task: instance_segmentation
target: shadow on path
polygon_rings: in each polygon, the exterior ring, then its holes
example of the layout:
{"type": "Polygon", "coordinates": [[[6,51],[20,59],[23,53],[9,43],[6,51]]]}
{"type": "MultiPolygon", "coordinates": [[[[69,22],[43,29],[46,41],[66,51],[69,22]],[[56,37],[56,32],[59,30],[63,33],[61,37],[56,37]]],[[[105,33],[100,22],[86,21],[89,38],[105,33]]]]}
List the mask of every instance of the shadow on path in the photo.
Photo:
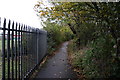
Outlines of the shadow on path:
{"type": "Polygon", "coordinates": [[[67,49],[68,42],[66,42],[62,44],[62,46],[56,54],[51,58],[50,58],[47,62],[41,69],[38,73],[37,77],[35,78],[76,78],[75,72],[73,72],[69,64],[68,63],[67,56],[68,58],[67,49]]]}

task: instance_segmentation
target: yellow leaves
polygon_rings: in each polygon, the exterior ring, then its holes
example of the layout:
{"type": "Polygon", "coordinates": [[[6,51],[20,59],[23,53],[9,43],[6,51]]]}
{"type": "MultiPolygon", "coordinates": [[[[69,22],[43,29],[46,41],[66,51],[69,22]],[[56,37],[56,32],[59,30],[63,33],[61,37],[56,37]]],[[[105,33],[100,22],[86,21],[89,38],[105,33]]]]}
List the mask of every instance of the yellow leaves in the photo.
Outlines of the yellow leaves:
{"type": "Polygon", "coordinates": [[[51,14],[52,18],[54,16],[55,17],[64,16],[64,13],[59,11],[52,11],[51,14]]]}
{"type": "Polygon", "coordinates": [[[45,9],[49,10],[49,8],[47,6],[45,9]]]}
{"type": "Polygon", "coordinates": [[[40,16],[44,16],[49,14],[48,13],[47,11],[41,11],[40,16]]]}
{"type": "Polygon", "coordinates": [[[35,7],[39,7],[40,5],[41,4],[36,4],[35,7]]]}
{"type": "Polygon", "coordinates": [[[61,16],[65,16],[64,13],[61,13],[61,16]]]}
{"type": "Polygon", "coordinates": [[[46,14],[44,12],[40,14],[40,16],[44,16],[46,14]]]}
{"type": "Polygon", "coordinates": [[[67,3],[63,3],[62,6],[62,7],[68,9],[66,8],[71,8],[72,6],[73,5],[69,2],[65,2],[67,3]]]}
{"type": "Polygon", "coordinates": [[[38,0],[38,4],[43,4],[43,2],[41,1],[39,2],[38,0]]]}
{"type": "Polygon", "coordinates": [[[63,18],[58,18],[58,20],[61,20],[63,18]]]}
{"type": "MultiPolygon", "coordinates": [[[[71,7],[71,3],[61,3],[61,5],[57,5],[53,7],[46,7],[40,11],[39,10],[40,16],[44,16],[50,14],[51,17],[54,18],[58,18],[56,19],[60,20],[62,16],[65,16],[64,12],[69,10],[71,7]],[[49,13],[48,14],[48,12],[49,12],[49,13]]],[[[42,4],[41,2],[40,4],[42,4]]]]}
{"type": "Polygon", "coordinates": [[[39,6],[44,5],[43,2],[39,2],[39,0],[35,6],[37,7],[41,7],[39,6]]]}
{"type": "Polygon", "coordinates": [[[51,7],[51,10],[55,10],[55,7],[51,7]]]}
{"type": "Polygon", "coordinates": [[[80,10],[79,14],[83,14],[85,12],[81,11],[80,10]]]}
{"type": "Polygon", "coordinates": [[[60,16],[62,15],[58,13],[56,13],[53,15],[60,16]]]}
{"type": "Polygon", "coordinates": [[[81,14],[86,14],[88,12],[86,11],[79,11],[79,14],[83,15],[81,14]]]}
{"type": "Polygon", "coordinates": [[[39,10],[39,13],[44,12],[42,9],[40,12],[39,10]]]}
{"type": "Polygon", "coordinates": [[[48,14],[48,12],[44,12],[46,13],[47,16],[48,14]]]}

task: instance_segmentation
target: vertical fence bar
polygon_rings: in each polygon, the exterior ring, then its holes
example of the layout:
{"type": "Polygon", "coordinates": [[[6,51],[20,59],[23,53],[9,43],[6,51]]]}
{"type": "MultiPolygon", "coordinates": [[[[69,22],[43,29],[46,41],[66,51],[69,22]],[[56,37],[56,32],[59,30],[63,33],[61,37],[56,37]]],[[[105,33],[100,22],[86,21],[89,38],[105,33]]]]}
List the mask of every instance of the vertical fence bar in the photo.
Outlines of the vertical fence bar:
{"type": "MultiPolygon", "coordinates": [[[[35,54],[34,47],[36,46],[33,45],[35,41],[35,37],[34,33],[33,33],[32,34],[32,46],[33,44],[32,49],[33,61],[33,66],[32,67],[36,66],[35,65],[35,54]]],[[[32,32],[35,32],[34,31],[34,29],[32,27],[32,32]]]]}
{"type": "Polygon", "coordinates": [[[35,42],[36,40],[35,50],[36,48],[35,52],[35,56],[36,60],[35,65],[37,64],[37,29],[35,29],[35,34],[36,38],[35,42]]]}
{"type": "MultiPolygon", "coordinates": [[[[28,66],[29,68],[28,64],[29,64],[28,60],[29,56],[28,51],[28,32],[26,34],[26,58],[27,56],[26,60],[27,58],[26,63],[27,63],[26,66],[27,69],[26,70],[28,75],[28,66]]],[[[27,25],[26,27],[26,31],[28,31],[28,27],[27,25]]]]}
{"type": "Polygon", "coordinates": [[[38,62],[38,30],[36,28],[36,34],[35,32],[36,36],[36,66],[38,62]]]}
{"type": "Polygon", "coordinates": [[[37,30],[35,28],[35,43],[36,41],[35,46],[35,50],[36,48],[35,53],[35,67],[37,63],[37,30]]]}
{"type": "MultiPolygon", "coordinates": [[[[25,44],[25,52],[26,58],[25,56],[25,61],[26,67],[25,65],[26,69],[26,73],[25,74],[27,74],[27,32],[25,32],[25,41],[26,39],[25,44]]],[[[25,31],[27,31],[27,25],[25,28],[25,31]]],[[[27,75],[25,75],[25,76],[26,76],[27,75]]]]}
{"type": "MultiPolygon", "coordinates": [[[[32,57],[33,55],[32,60],[32,67],[34,67],[34,54],[33,56],[34,50],[33,48],[34,46],[32,46],[32,57]]],[[[32,35],[32,45],[33,45],[34,39],[34,34],[30,34],[32,35]]],[[[33,33],[33,28],[32,31],[33,33]]]]}
{"type": "MultiPolygon", "coordinates": [[[[26,73],[25,69],[26,71],[25,67],[26,63],[25,65],[25,32],[23,32],[23,38],[22,36],[23,41],[22,39],[23,47],[23,75],[25,78],[25,71],[26,73]]],[[[23,30],[25,31],[25,26],[24,24],[23,30]]]]}
{"type": "Polygon", "coordinates": [[[7,78],[10,79],[10,21],[9,19],[8,28],[7,41],[7,63],[8,61],[7,70],[8,70],[7,73],[7,78]]]}
{"type": "Polygon", "coordinates": [[[36,63],[36,58],[35,60],[36,56],[36,39],[35,28],[34,30],[34,54],[33,52],[34,58],[34,67],[36,63]]]}
{"type": "Polygon", "coordinates": [[[20,58],[21,62],[21,80],[23,77],[23,63],[22,65],[23,61],[22,59],[23,55],[23,51],[22,38],[22,32],[23,24],[21,27],[21,42],[20,40],[21,44],[20,42],[21,47],[20,51],[21,53],[20,52],[21,56],[21,60],[20,58]]]}
{"type": "MultiPolygon", "coordinates": [[[[25,64],[26,58],[26,53],[25,49],[26,51],[25,46],[26,42],[25,38],[26,36],[24,31],[23,35],[24,33],[23,39],[23,43],[24,51],[23,49],[24,54],[23,52],[24,57],[23,62],[24,62],[24,66],[23,64],[24,68],[23,70],[24,72],[24,76],[25,78],[26,70],[26,62],[25,64]]],[[[23,30],[26,31],[25,28],[25,24],[23,30]]]]}
{"type": "MultiPolygon", "coordinates": [[[[31,42],[30,47],[31,57],[30,61],[31,59],[30,67],[31,65],[31,69],[32,69],[33,61],[32,48],[33,47],[32,44],[32,33],[30,33],[30,44],[31,42]]],[[[32,32],[32,28],[30,28],[30,32],[32,32]]]]}
{"type": "Polygon", "coordinates": [[[11,38],[12,40],[11,41],[12,53],[11,55],[12,59],[12,64],[11,62],[12,66],[12,78],[10,79],[14,79],[14,21],[12,24],[12,33],[11,38]]]}
{"type": "MultiPolygon", "coordinates": [[[[29,35],[29,55],[30,53],[29,62],[33,61],[30,59],[32,58],[31,51],[31,34],[30,32],[29,35]]],[[[31,71],[31,63],[29,63],[29,68],[30,66],[29,70],[31,71]]],[[[31,30],[31,28],[29,26],[29,33],[31,30]]]]}
{"type": "Polygon", "coordinates": [[[38,38],[39,33],[37,29],[36,33],[38,34],[36,34],[37,38],[37,65],[39,63],[38,60],[38,49],[39,43],[38,45],[39,36],[38,38]]]}
{"type": "Polygon", "coordinates": [[[5,67],[5,33],[6,23],[6,19],[4,19],[3,29],[2,40],[2,80],[5,80],[5,70],[6,72],[5,67]]]}
{"type": "Polygon", "coordinates": [[[16,23],[15,36],[15,77],[17,80],[17,23],[16,23]]]}
{"type": "Polygon", "coordinates": [[[28,46],[27,44],[28,50],[28,71],[30,71],[30,59],[31,59],[30,55],[31,57],[30,52],[30,27],[28,27],[28,33],[29,31],[27,40],[28,42],[28,46]]]}
{"type": "MultiPolygon", "coordinates": [[[[33,55],[32,50],[32,46],[33,48],[32,43],[32,36],[33,38],[32,33],[30,33],[30,52],[31,56],[30,63],[31,61],[30,66],[31,70],[32,69],[33,61],[33,56],[32,53],[33,55]]],[[[32,28],[30,26],[30,32],[32,32],[32,28]]]]}
{"type": "MultiPolygon", "coordinates": [[[[34,35],[35,34],[31,33],[32,38],[31,42],[32,44],[30,45],[32,45],[34,46],[32,46],[31,46],[32,48],[31,49],[33,58],[32,56],[32,69],[34,66],[34,57],[33,52],[34,54],[34,51],[33,47],[35,46],[33,44],[34,41],[33,37],[34,39],[34,35]]],[[[32,27],[31,32],[33,32],[33,28],[32,27]]]]}
{"type": "Polygon", "coordinates": [[[40,41],[39,43],[40,38],[39,34],[40,36],[40,30],[38,30],[38,55],[37,53],[38,63],[36,64],[39,64],[39,58],[40,50],[39,52],[40,44],[39,46],[40,41]]]}
{"type": "Polygon", "coordinates": [[[21,66],[20,61],[20,24],[19,22],[18,34],[18,79],[20,80],[20,64],[21,66]]]}

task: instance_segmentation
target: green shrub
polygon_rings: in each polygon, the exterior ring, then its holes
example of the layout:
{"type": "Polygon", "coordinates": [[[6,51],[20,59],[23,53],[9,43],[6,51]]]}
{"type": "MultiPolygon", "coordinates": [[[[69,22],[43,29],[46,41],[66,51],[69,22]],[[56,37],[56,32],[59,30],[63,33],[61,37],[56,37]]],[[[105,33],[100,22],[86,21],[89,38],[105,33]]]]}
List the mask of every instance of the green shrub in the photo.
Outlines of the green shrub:
{"type": "Polygon", "coordinates": [[[44,30],[46,30],[48,35],[47,36],[48,40],[47,38],[48,46],[48,53],[50,54],[57,49],[57,46],[61,43],[67,41],[71,39],[72,33],[70,29],[68,29],[70,28],[66,26],[62,26],[56,23],[54,23],[46,22],[45,25],[46,23],[46,27],[44,27],[44,30]]]}
{"type": "Polygon", "coordinates": [[[87,78],[109,78],[118,77],[116,78],[120,77],[120,63],[116,62],[115,59],[115,48],[113,48],[113,47],[115,43],[115,41],[109,36],[100,36],[100,37],[90,43],[89,43],[87,47],[84,47],[79,50],[79,48],[78,50],[74,41],[68,45],[68,50],[71,57],[72,55],[71,62],[72,66],[76,68],[79,68],[79,73],[81,73],[87,78]]]}
{"type": "Polygon", "coordinates": [[[97,39],[89,45],[91,48],[85,52],[85,54],[83,58],[82,59],[83,74],[87,76],[85,77],[96,78],[105,78],[116,77],[120,76],[120,72],[119,74],[116,74],[119,68],[120,67],[116,64],[119,64],[115,62],[115,59],[113,55],[115,54],[115,49],[113,48],[114,44],[114,40],[113,40],[107,36],[108,37],[101,37],[97,39]]]}

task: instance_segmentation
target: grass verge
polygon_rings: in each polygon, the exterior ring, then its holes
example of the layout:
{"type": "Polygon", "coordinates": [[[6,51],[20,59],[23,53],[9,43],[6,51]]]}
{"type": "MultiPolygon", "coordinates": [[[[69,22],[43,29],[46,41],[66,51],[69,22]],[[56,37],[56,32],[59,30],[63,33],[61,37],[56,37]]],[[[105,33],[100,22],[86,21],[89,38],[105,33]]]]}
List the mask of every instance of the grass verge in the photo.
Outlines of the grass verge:
{"type": "Polygon", "coordinates": [[[88,50],[88,48],[84,47],[83,47],[80,49],[77,48],[73,41],[70,41],[68,45],[68,57],[69,63],[72,67],[75,72],[76,72],[79,79],[82,79],[86,77],[83,75],[82,68],[82,57],[83,57],[86,50],[88,50]]]}

